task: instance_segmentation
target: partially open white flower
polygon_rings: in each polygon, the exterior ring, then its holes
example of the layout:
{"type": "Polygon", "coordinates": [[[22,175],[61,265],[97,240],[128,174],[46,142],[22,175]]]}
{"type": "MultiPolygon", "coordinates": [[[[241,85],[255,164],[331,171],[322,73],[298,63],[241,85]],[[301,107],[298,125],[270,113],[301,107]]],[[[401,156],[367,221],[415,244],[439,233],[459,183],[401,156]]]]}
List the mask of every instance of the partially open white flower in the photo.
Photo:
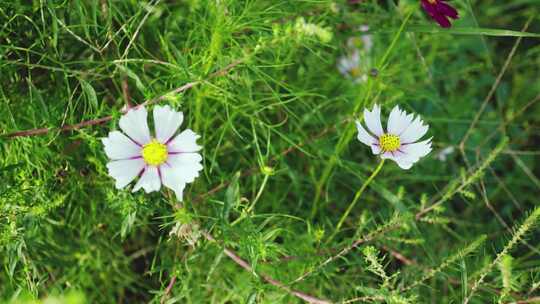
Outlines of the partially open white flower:
{"type": "Polygon", "coordinates": [[[358,50],[353,50],[351,54],[345,55],[339,58],[338,62],[337,67],[340,73],[344,76],[353,80],[357,83],[367,81],[367,77],[366,70],[361,68],[360,59],[360,54],[358,50]]]}
{"type": "Polygon", "coordinates": [[[379,155],[384,159],[390,159],[394,161],[403,169],[408,169],[422,157],[426,156],[432,150],[431,145],[431,138],[420,142],[416,142],[427,133],[429,127],[425,124],[419,116],[415,118],[413,114],[408,114],[404,111],[401,111],[397,105],[391,111],[388,121],[386,133],[382,126],[380,116],[380,107],[376,104],[371,111],[364,109],[364,120],[370,132],[365,129],[359,121],[356,122],[358,133],[358,140],[371,147],[373,154],[379,155]]]}
{"type": "Polygon", "coordinates": [[[116,187],[119,189],[123,188],[140,175],[140,177],[134,187],[133,192],[143,188],[146,193],[160,190],[162,184],[174,191],[178,199],[182,201],[182,196],[186,183],[191,183],[199,175],[199,171],[203,168],[201,164],[202,157],[198,152],[201,148],[195,141],[200,137],[188,128],[176,136],[175,135],[183,120],[183,113],[174,111],[168,106],[155,106],[153,112],[155,131],[155,137],[151,136],[147,121],[147,109],[142,106],[130,110],[120,118],[119,124],[121,129],[124,133],[117,131],[110,132],[107,138],[102,139],[106,154],[111,160],[107,165],[109,173],[116,181],[116,187]]]}
{"type": "MultiPolygon", "coordinates": [[[[349,38],[347,42],[346,54],[340,57],[337,64],[337,68],[342,75],[353,80],[358,83],[367,81],[368,77],[367,73],[370,68],[371,62],[370,54],[373,44],[372,36],[368,34],[364,34],[360,38],[356,37],[349,38]]],[[[360,32],[365,32],[369,30],[368,25],[364,25],[359,28],[360,32]]]]}

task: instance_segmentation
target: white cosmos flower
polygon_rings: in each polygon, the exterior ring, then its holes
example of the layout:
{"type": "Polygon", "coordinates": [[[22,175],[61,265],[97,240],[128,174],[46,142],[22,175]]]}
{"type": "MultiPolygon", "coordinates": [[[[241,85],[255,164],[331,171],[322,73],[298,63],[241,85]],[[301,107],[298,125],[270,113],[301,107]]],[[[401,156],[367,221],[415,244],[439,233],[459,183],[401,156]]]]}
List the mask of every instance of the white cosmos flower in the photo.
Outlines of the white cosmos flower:
{"type": "Polygon", "coordinates": [[[203,168],[201,164],[202,156],[197,152],[202,148],[195,142],[199,136],[189,129],[184,130],[176,136],[177,131],[183,121],[183,113],[174,111],[168,106],[155,106],[153,112],[155,131],[155,137],[151,136],[147,121],[147,109],[143,106],[130,110],[120,118],[119,125],[124,133],[117,131],[110,132],[107,138],[102,139],[104,146],[105,152],[111,160],[107,165],[109,174],[116,180],[116,187],[121,190],[136,178],[140,176],[132,191],[137,191],[142,188],[148,193],[159,190],[162,184],[174,191],[178,199],[182,201],[182,196],[186,183],[191,183],[199,175],[199,171],[203,168]]]}
{"type": "MultiPolygon", "coordinates": [[[[347,42],[346,54],[342,56],[338,59],[337,68],[342,75],[353,80],[358,83],[367,81],[368,76],[367,73],[370,68],[371,62],[370,54],[373,46],[373,42],[372,35],[366,34],[359,37],[361,38],[355,37],[349,38],[347,42]]],[[[367,25],[363,25],[358,29],[362,32],[366,32],[370,29],[367,25]]]]}
{"type": "Polygon", "coordinates": [[[370,133],[365,129],[359,121],[356,122],[358,133],[358,140],[371,147],[373,154],[379,155],[384,159],[390,159],[396,162],[401,169],[408,169],[422,157],[426,156],[432,150],[431,145],[431,138],[423,141],[416,142],[428,132],[428,127],[418,115],[415,119],[414,114],[408,114],[397,106],[393,108],[389,116],[386,133],[382,126],[380,116],[380,107],[376,104],[371,111],[364,109],[364,121],[370,133]]]}
{"type": "Polygon", "coordinates": [[[367,75],[361,66],[360,61],[360,54],[358,50],[353,50],[352,54],[345,55],[339,58],[337,65],[339,72],[344,76],[348,78],[352,78],[356,83],[363,82],[367,81],[367,75]]]}

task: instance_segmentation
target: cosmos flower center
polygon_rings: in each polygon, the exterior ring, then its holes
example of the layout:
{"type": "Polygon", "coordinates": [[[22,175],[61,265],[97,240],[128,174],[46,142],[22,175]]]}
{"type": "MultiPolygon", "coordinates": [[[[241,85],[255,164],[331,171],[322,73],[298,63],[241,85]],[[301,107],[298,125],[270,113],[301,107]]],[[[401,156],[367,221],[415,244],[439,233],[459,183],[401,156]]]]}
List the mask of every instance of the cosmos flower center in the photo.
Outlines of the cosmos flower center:
{"type": "Polygon", "coordinates": [[[159,142],[155,138],[147,144],[143,146],[142,152],[142,156],[144,160],[147,164],[155,166],[159,165],[163,163],[167,160],[168,153],[167,146],[159,142]]]}
{"type": "Polygon", "coordinates": [[[429,0],[427,1],[431,4],[436,4],[437,2],[437,0],[429,0]]]}
{"type": "Polygon", "coordinates": [[[353,77],[357,77],[360,76],[361,72],[361,70],[357,67],[353,67],[350,71],[350,75],[353,77]]]}
{"type": "Polygon", "coordinates": [[[399,136],[391,134],[384,134],[379,138],[380,146],[381,150],[387,152],[392,152],[398,150],[401,144],[399,136]]]}

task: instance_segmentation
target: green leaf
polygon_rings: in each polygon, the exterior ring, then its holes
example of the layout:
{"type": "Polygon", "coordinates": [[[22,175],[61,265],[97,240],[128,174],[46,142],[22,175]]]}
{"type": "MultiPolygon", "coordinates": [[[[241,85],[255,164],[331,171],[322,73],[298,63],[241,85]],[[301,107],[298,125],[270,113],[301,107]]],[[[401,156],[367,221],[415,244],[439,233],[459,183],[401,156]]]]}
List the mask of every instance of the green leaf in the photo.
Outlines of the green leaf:
{"type": "Polygon", "coordinates": [[[80,81],[82,89],[87,99],[90,103],[93,106],[97,108],[98,106],[97,94],[91,84],[86,81],[82,79],[78,80],[80,81]]]}
{"type": "Polygon", "coordinates": [[[238,181],[240,176],[240,172],[237,172],[234,176],[229,185],[226,192],[225,197],[225,202],[222,209],[221,218],[223,222],[228,223],[229,214],[231,209],[236,207],[240,200],[240,196],[239,185],[238,181]]]}
{"type": "Polygon", "coordinates": [[[137,88],[142,92],[144,92],[146,89],[138,75],[130,69],[128,67],[120,65],[117,65],[118,68],[130,78],[134,81],[137,88]]]}

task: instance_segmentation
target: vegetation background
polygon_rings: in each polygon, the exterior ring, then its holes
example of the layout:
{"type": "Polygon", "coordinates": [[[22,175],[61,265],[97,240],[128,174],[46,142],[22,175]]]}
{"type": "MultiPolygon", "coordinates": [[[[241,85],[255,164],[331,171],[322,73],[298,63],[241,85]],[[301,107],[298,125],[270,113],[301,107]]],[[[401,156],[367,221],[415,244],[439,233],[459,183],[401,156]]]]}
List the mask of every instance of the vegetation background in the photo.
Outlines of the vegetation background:
{"type": "Polygon", "coordinates": [[[540,241],[538,229],[540,114],[540,3],[536,0],[452,0],[461,15],[450,30],[441,29],[424,14],[418,1],[335,1],[139,0],[61,1],[2,1],[0,8],[0,229],[0,300],[9,303],[327,303],[540,303],[540,241]],[[183,110],[186,126],[202,135],[204,172],[186,191],[182,205],[167,191],[149,194],[116,189],[105,168],[107,160],[100,139],[116,127],[122,108],[149,100],[183,110]],[[353,120],[374,103],[381,104],[386,115],[395,104],[421,115],[429,124],[435,150],[406,172],[389,161],[369,185],[337,234],[333,233],[342,214],[380,161],[356,139],[353,120]],[[340,57],[347,54],[349,38],[371,36],[373,47],[361,55],[363,82],[342,76],[336,67],[340,57]]]}

